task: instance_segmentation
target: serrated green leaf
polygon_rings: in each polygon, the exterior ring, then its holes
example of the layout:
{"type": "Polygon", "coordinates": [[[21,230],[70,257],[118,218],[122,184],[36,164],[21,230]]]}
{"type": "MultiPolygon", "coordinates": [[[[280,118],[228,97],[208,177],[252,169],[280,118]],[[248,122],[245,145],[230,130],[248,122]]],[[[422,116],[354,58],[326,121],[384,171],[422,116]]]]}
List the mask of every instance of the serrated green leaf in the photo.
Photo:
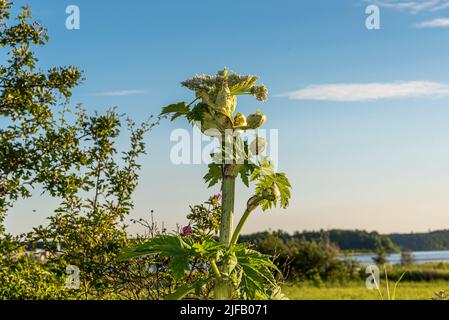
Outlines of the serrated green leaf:
{"type": "Polygon", "coordinates": [[[189,122],[191,123],[197,121],[197,122],[201,122],[204,118],[204,114],[205,112],[209,112],[208,107],[206,104],[202,103],[199,103],[195,105],[190,112],[188,112],[186,116],[189,122]]]}
{"type": "Polygon", "coordinates": [[[187,255],[176,255],[178,256],[174,256],[169,264],[169,268],[171,272],[171,274],[176,281],[180,281],[185,275],[186,271],[189,270],[189,260],[187,255]]]}
{"type": "Polygon", "coordinates": [[[208,173],[203,178],[208,185],[209,188],[217,184],[222,178],[222,166],[218,164],[214,163],[210,163],[208,167],[209,169],[208,173]]]}
{"type": "Polygon", "coordinates": [[[169,257],[179,255],[186,255],[191,249],[191,244],[187,243],[192,241],[187,238],[183,238],[175,236],[161,236],[153,239],[135,244],[123,250],[119,257],[119,260],[127,260],[136,257],[143,256],[151,254],[159,254],[162,256],[169,257]]]}
{"type": "Polygon", "coordinates": [[[163,108],[161,114],[162,115],[167,115],[172,114],[172,116],[171,121],[175,121],[178,117],[183,116],[188,114],[190,110],[189,105],[185,102],[179,102],[181,103],[172,104],[163,108]]]}
{"type": "Polygon", "coordinates": [[[165,300],[180,300],[182,299],[190,293],[196,289],[194,288],[196,287],[192,286],[183,285],[176,289],[175,292],[174,292],[170,294],[165,297],[165,300]]]}
{"type": "MultiPolygon", "coordinates": [[[[291,185],[288,179],[284,173],[279,173],[265,174],[261,173],[270,165],[265,162],[260,166],[255,169],[251,177],[251,181],[257,180],[256,189],[256,195],[262,196],[264,191],[269,188],[276,186],[278,189],[280,194],[279,203],[282,208],[288,207],[291,194],[291,185]],[[262,168],[264,165],[265,169],[262,168]]],[[[277,205],[277,201],[271,201],[265,200],[261,202],[261,208],[265,211],[277,205]]]]}
{"type": "Polygon", "coordinates": [[[254,171],[256,167],[255,165],[246,161],[245,160],[245,164],[242,165],[239,171],[239,174],[243,183],[244,183],[246,187],[249,187],[250,179],[250,178],[254,171]]]}

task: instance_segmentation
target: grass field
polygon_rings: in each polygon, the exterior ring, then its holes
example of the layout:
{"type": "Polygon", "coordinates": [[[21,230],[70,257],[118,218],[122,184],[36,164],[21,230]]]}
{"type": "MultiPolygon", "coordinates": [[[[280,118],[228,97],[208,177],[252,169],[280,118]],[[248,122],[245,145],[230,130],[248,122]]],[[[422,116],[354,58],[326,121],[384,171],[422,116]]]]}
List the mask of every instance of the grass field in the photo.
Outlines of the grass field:
{"type": "MultiPolygon", "coordinates": [[[[379,300],[380,296],[377,290],[368,290],[365,286],[364,282],[354,282],[342,285],[334,284],[326,284],[318,286],[309,283],[295,284],[289,284],[284,286],[284,293],[292,300],[379,300]]],[[[403,281],[398,285],[396,295],[396,300],[428,300],[434,297],[436,292],[443,290],[449,290],[449,281],[412,282],[408,281],[403,281]]],[[[385,281],[381,283],[382,293],[385,299],[387,299],[387,292],[385,288],[385,281]]],[[[394,283],[390,283],[390,292],[393,292],[394,283]]]]}

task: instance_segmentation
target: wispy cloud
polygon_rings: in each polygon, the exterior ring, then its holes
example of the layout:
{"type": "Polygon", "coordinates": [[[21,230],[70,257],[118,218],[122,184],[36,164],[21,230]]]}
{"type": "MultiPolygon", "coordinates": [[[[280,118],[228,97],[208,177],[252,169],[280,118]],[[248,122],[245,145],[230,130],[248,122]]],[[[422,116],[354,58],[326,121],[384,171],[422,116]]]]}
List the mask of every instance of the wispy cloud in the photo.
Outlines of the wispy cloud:
{"type": "Polygon", "coordinates": [[[147,90],[143,90],[133,89],[131,90],[125,90],[111,91],[101,92],[95,93],[96,96],[100,96],[117,97],[129,96],[134,95],[138,95],[147,94],[148,92],[147,90]]]}
{"type": "Polygon", "coordinates": [[[433,8],[431,11],[438,11],[442,10],[447,9],[449,8],[449,1],[445,1],[447,2],[442,3],[439,5],[433,8]]]}
{"type": "Polygon", "coordinates": [[[424,11],[430,11],[434,12],[443,10],[449,8],[449,0],[420,0],[422,1],[417,0],[413,1],[407,0],[406,1],[402,0],[367,0],[368,2],[379,5],[379,6],[383,7],[396,9],[410,12],[415,14],[424,11]]]}
{"type": "Polygon", "coordinates": [[[433,96],[449,95],[449,85],[428,81],[411,81],[403,82],[383,83],[346,83],[336,84],[314,85],[280,95],[280,96],[287,97],[292,100],[310,100],[327,101],[350,102],[376,100],[381,99],[414,97],[433,96]]]}
{"type": "Polygon", "coordinates": [[[436,18],[438,19],[429,20],[421,22],[416,25],[417,28],[442,28],[449,27],[449,18],[436,18]]]}

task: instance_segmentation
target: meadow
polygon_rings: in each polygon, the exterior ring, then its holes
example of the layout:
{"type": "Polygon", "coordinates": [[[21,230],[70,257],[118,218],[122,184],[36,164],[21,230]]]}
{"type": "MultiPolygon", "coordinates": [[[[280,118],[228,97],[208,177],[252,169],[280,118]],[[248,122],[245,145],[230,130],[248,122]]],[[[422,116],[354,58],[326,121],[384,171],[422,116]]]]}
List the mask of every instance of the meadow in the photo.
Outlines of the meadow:
{"type": "MultiPolygon", "coordinates": [[[[284,292],[289,299],[294,300],[381,300],[379,293],[375,290],[370,290],[366,288],[363,281],[351,282],[344,284],[329,284],[317,285],[312,283],[290,284],[286,284],[283,288],[284,292]]],[[[449,281],[440,281],[422,282],[404,281],[398,285],[396,297],[397,300],[429,300],[435,297],[435,294],[445,289],[449,289],[449,281]]],[[[387,296],[386,290],[382,290],[385,300],[387,296]]]]}
{"type": "MultiPolygon", "coordinates": [[[[443,291],[449,292],[449,263],[435,262],[436,263],[416,264],[408,266],[397,265],[388,267],[390,295],[392,295],[394,289],[395,283],[405,271],[403,279],[398,283],[396,293],[396,300],[429,300],[437,297],[437,294],[443,291]]],[[[307,281],[301,282],[289,282],[284,285],[283,289],[285,294],[292,300],[378,300],[382,299],[379,292],[375,289],[371,290],[366,288],[365,281],[362,277],[360,280],[320,282],[307,281]]],[[[384,275],[381,275],[380,283],[380,287],[383,299],[388,300],[387,284],[384,275]]]]}

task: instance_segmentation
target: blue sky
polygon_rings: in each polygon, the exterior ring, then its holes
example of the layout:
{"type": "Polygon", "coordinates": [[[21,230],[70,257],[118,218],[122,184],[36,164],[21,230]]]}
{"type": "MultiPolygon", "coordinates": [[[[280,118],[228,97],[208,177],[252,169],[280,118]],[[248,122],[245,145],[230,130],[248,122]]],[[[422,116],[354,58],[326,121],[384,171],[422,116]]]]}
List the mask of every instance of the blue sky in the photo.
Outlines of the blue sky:
{"type": "MultiPolygon", "coordinates": [[[[266,128],[279,129],[279,169],[288,173],[293,185],[293,199],[289,209],[254,214],[245,232],[271,229],[298,230],[328,228],[343,228],[406,232],[449,228],[449,105],[449,0],[371,1],[380,7],[381,30],[367,30],[365,9],[370,3],[362,0],[266,1],[146,1],[28,0],[15,3],[30,3],[34,14],[49,29],[50,43],[39,51],[41,66],[74,64],[84,70],[86,79],[76,91],[72,103],[83,103],[88,110],[105,110],[114,106],[138,120],[158,113],[162,106],[191,98],[191,93],[181,87],[179,82],[197,73],[213,73],[225,66],[240,73],[258,74],[270,90],[270,100],[262,105],[249,98],[241,99],[240,106],[246,114],[260,107],[269,118],[266,128]],[[78,4],[81,14],[81,30],[65,29],[66,6],[78,4]]],[[[135,195],[136,207],[132,217],[145,217],[151,208],[155,210],[155,218],[169,227],[184,223],[189,204],[199,203],[218,190],[208,190],[201,179],[207,168],[203,165],[175,166],[170,162],[170,132],[187,124],[163,122],[148,137],[149,154],[143,158],[142,181],[135,195]]],[[[35,197],[17,205],[9,214],[6,226],[13,232],[27,231],[34,225],[43,223],[52,210],[46,197],[35,197]]],[[[237,207],[241,211],[249,192],[238,188],[237,207]]]]}

